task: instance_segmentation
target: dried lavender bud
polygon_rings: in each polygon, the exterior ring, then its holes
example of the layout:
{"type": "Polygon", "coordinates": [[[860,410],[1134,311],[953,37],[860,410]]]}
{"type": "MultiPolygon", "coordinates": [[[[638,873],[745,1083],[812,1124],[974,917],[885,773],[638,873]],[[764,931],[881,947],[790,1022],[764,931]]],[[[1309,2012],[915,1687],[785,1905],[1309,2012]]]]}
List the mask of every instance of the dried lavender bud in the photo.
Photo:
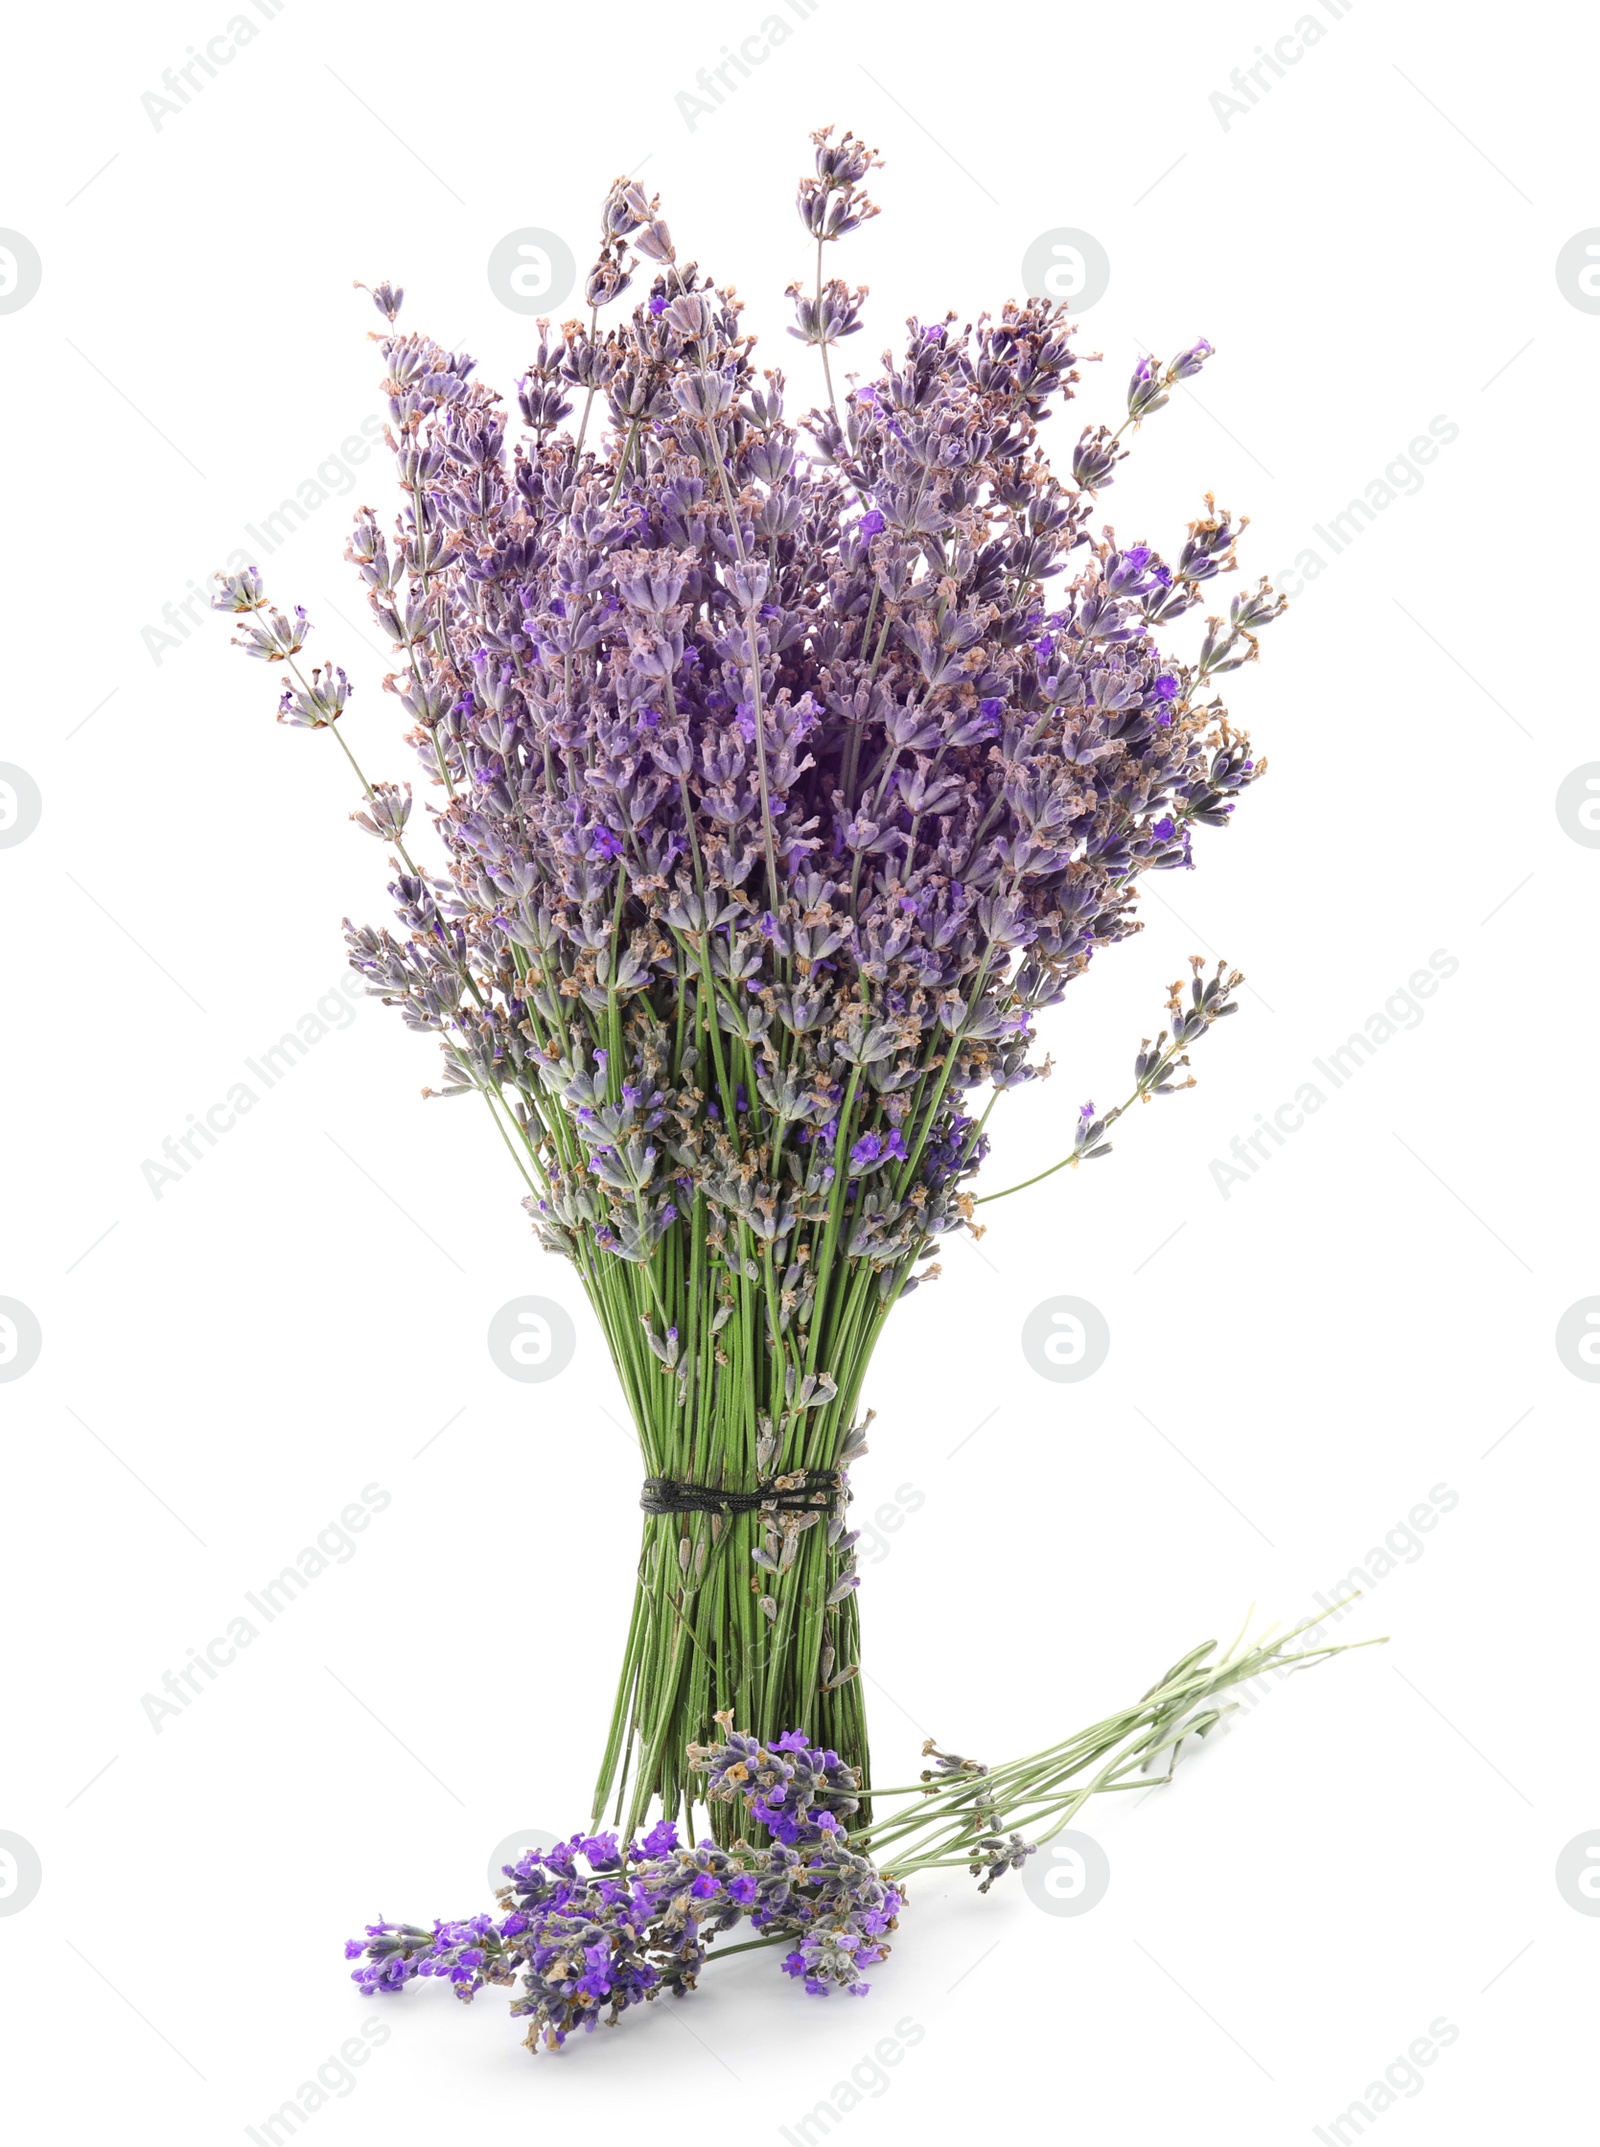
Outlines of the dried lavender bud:
{"type": "MultiPolygon", "coordinates": [[[[285,660],[300,652],[310,628],[304,610],[297,606],[292,622],[280,609],[266,609],[264,623],[247,627],[233,638],[234,644],[256,659],[270,662],[285,660]]],[[[248,608],[259,613],[263,607],[256,605],[245,607],[227,604],[217,606],[224,609],[248,608]]]]}
{"type": "Polygon", "coordinates": [[[351,818],[375,836],[392,842],[398,840],[410,817],[412,798],[410,785],[400,786],[384,782],[373,784],[367,812],[352,814],[351,818]]]}
{"type": "Polygon", "coordinates": [[[405,290],[385,282],[370,287],[358,282],[354,288],[368,289],[377,310],[391,323],[395,320],[403,302],[405,290]]]}
{"type": "Polygon", "coordinates": [[[805,294],[799,284],[790,285],[787,293],[794,302],[796,325],[787,332],[801,342],[813,345],[833,342],[860,331],[863,325],[859,317],[861,305],[869,294],[865,288],[851,290],[836,279],[825,283],[819,295],[805,294]]]}
{"type": "Polygon", "coordinates": [[[265,608],[266,600],[258,568],[250,566],[237,573],[218,573],[214,578],[220,585],[218,594],[211,599],[212,608],[219,611],[242,614],[265,608]]]}
{"type": "Polygon", "coordinates": [[[797,194],[797,207],[803,225],[819,242],[840,238],[879,212],[857,184],[881,159],[847,130],[836,144],[832,140],[832,127],[814,131],[816,177],[802,179],[797,194]]]}
{"type": "MultiPolygon", "coordinates": [[[[342,668],[329,665],[316,668],[297,685],[287,685],[280,698],[278,720],[296,727],[323,728],[335,722],[347,703],[352,689],[342,668]]],[[[399,832],[380,829],[362,815],[353,815],[374,832],[399,832]]],[[[279,638],[281,615],[274,614],[273,638],[279,638]]],[[[284,648],[283,655],[292,655],[301,644],[297,641],[292,648],[284,648]]],[[[387,809],[376,805],[381,818],[387,809]]],[[[249,652],[258,655],[265,652],[257,649],[249,652]]],[[[303,629],[305,615],[299,614],[303,629]]],[[[393,792],[394,786],[383,786],[393,792]]]]}

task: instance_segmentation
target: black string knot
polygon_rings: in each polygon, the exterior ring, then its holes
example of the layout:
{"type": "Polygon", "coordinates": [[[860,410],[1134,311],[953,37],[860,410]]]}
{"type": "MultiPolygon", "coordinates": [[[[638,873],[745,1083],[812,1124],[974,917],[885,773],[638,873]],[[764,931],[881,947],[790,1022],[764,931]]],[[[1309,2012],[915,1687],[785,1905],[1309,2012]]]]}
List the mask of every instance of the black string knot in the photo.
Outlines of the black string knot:
{"type": "Polygon", "coordinates": [[[833,1505],[842,1487],[842,1471],[834,1469],[795,1471],[766,1480],[752,1490],[716,1489],[659,1476],[645,1479],[639,1503],[645,1513],[655,1515],[702,1513],[725,1515],[760,1511],[788,1512],[825,1511],[833,1505]]]}

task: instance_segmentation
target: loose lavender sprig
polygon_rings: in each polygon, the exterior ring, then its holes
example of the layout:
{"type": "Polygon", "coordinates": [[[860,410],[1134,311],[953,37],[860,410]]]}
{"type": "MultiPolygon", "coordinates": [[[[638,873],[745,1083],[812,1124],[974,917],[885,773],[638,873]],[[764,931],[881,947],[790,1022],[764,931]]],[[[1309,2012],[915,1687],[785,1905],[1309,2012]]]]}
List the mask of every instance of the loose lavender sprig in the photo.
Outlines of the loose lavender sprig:
{"type": "Polygon", "coordinates": [[[1104,1137],[1133,1105],[1195,1086],[1192,1072],[1180,1081],[1176,1075],[1190,1065],[1186,1050],[1217,1021],[1238,1011],[1233,995],[1245,979],[1219,959],[1214,976],[1205,978],[1202,958],[1190,957],[1192,974],[1187,1005],[1181,978],[1170,987],[1167,1004],[1172,1029],[1143,1040],[1134,1062],[1135,1085],[1125,1101],[1099,1115],[1090,1101],[1081,1107],[1071,1152],[1054,1165],[1017,1184],[971,1200],[973,1209],[1044,1181],[1061,1170],[1111,1154],[1113,1145],[1104,1137]]]}
{"type": "Polygon", "coordinates": [[[1206,1737],[1238,1707],[1229,1694],[1266,1674],[1290,1674],[1354,1648],[1384,1644],[1384,1639],[1296,1648],[1293,1643],[1324,1624],[1329,1612],[1319,1612],[1284,1632],[1246,1645],[1243,1634],[1219,1654],[1216,1641],[1204,1642],[1174,1664],[1133,1706],[1042,1752],[993,1768],[923,1747],[936,1763],[915,1785],[872,1788],[875,1816],[849,1837],[904,1879],[920,1870],[963,1867],[987,1872],[985,1892],[1005,1862],[1015,1862],[1060,1832],[1096,1793],[1165,1784],[1189,1740],[1206,1737]],[[916,1800],[894,1815],[876,1816],[878,1805],[900,1799],[916,1800]],[[997,1864],[992,1860],[1003,1848],[1010,1852],[997,1864]]]}
{"type": "Polygon", "coordinates": [[[786,1945],[781,1967],[816,1995],[838,1988],[865,1995],[864,1969],[883,1959],[902,1903],[901,1891],[850,1845],[841,1819],[858,1808],[853,1776],[833,1751],[812,1749],[801,1733],[789,1733],[768,1752],[724,1723],[728,1744],[691,1755],[712,1776],[711,1796],[742,1801],[748,1816],[779,1835],[772,1847],[682,1845],[670,1820],[623,1847],[614,1832],[576,1836],[547,1852],[531,1851],[505,1872],[512,1883],[498,1896],[510,1913],[433,1926],[378,1923],[347,1944],[346,1957],[365,1960],[352,1979],[368,1994],[391,1994],[419,1976],[447,1980],[464,2001],[488,1983],[522,1986],[510,2010],[529,2019],[528,2048],[557,2049],[576,2028],[587,2030],[666,1990],[680,1996],[693,1988],[713,1940],[746,1919],[763,1944],[786,1945]]]}
{"type": "Polygon", "coordinates": [[[499,1898],[505,1914],[423,1926],[379,1922],[346,1946],[346,1958],[363,1961],[351,1978],[369,1995],[394,1994],[419,1977],[448,1981],[464,2001],[488,1984],[520,1989],[510,2009],[528,2020],[527,2047],[557,2051],[573,2031],[615,2024],[628,2009],[666,1992],[686,1996],[709,1958],[765,1946],[786,1947],[779,1966],[812,1994],[868,1992],[863,1970],[885,1959],[905,1898],[904,1881],[919,1870],[966,1868],[985,1891],[1063,1828],[1096,1793],[1167,1783],[1187,1743],[1210,1733],[1237,1704],[1228,1694],[1267,1672],[1283,1674],[1347,1651],[1346,1645],[1293,1646],[1320,1619],[1308,1619],[1281,1637],[1218,1652],[1210,1641],[1181,1659],[1136,1704],[1045,1751],[995,1769],[925,1744],[934,1763],[915,1784],[871,1791],[876,1807],[909,1799],[907,1811],[850,1825],[866,1795],[855,1770],[796,1730],[766,1746],[720,1715],[721,1744],[692,1748],[688,1756],[714,1802],[735,1806],[777,1838],[770,1848],[752,1848],[743,1838],[684,1847],[669,1820],[622,1847],[615,1832],[581,1835],[508,1866],[499,1898]],[[716,1943],[743,1921],[759,1936],[732,1946],[716,1943]]]}

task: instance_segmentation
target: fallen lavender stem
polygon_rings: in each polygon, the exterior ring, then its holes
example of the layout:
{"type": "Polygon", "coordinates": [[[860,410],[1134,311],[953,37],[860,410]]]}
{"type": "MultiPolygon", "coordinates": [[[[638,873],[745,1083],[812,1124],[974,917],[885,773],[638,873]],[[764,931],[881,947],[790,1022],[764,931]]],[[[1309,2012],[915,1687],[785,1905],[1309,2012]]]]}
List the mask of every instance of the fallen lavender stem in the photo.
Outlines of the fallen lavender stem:
{"type": "Polygon", "coordinates": [[[1185,1744],[1211,1733],[1236,1704],[1225,1695],[1267,1672],[1289,1672],[1375,1641],[1292,1647],[1326,1612],[1281,1637],[1224,1651],[1209,1641],[1175,1664],[1135,1705],[1040,1753],[995,1768],[925,1745],[935,1764],[914,1784],[870,1790],[872,1801],[915,1800],[902,1815],[849,1825],[869,1794],[854,1770],[795,1730],[766,1746],[719,1715],[722,1743],[690,1748],[690,1768],[707,1779],[706,1798],[736,1808],[774,1843],[681,1844],[670,1820],[623,1846],[615,1833],[581,1835],[507,1867],[501,1914],[422,1926],[378,1922],[346,1946],[357,1984],[370,1995],[394,1994],[419,1977],[446,1980],[464,2001],[488,1984],[519,1988],[510,2011],[529,2020],[527,2047],[557,2051],[573,2031],[615,2024],[630,2007],[667,1993],[686,1996],[709,1960],[784,1945],[783,1969],[813,1994],[868,1992],[864,1971],[885,1958],[914,1873],[962,1867],[980,1879],[982,1893],[1056,1834],[1098,1793],[1169,1783],[1185,1744]],[[720,1936],[746,1922],[762,1936],[722,1945],[720,1936]]]}
{"type": "Polygon", "coordinates": [[[850,1837],[881,1861],[889,1851],[896,1874],[972,1863],[965,1839],[975,1827],[986,1826],[988,1843],[1002,1853],[1001,1829],[1026,1834],[1025,1854],[1060,1832],[1092,1796],[1117,1789],[1151,1787],[1167,1781],[1186,1741],[1207,1736],[1238,1704],[1222,1696],[1270,1670],[1286,1672],[1377,1641],[1324,1645],[1291,1652],[1291,1642],[1326,1619],[1323,1611],[1276,1640],[1269,1637],[1247,1648],[1238,1642],[1218,1656],[1212,1641],[1185,1656],[1132,1707],[1039,1754],[991,1769],[927,1747],[941,1770],[908,1787],[870,1788],[874,1806],[888,1799],[922,1797],[922,1807],[854,1830],[850,1837]],[[949,1837],[932,1846],[926,1837],[942,1823],[951,1826],[949,1837]],[[1162,1755],[1169,1755],[1166,1771],[1153,1783],[1150,1772],[1162,1755]],[[1105,1762],[1087,1782],[1074,1779],[1098,1759],[1105,1762]],[[909,1857],[895,1851],[897,1842],[921,1842],[909,1857]]]}

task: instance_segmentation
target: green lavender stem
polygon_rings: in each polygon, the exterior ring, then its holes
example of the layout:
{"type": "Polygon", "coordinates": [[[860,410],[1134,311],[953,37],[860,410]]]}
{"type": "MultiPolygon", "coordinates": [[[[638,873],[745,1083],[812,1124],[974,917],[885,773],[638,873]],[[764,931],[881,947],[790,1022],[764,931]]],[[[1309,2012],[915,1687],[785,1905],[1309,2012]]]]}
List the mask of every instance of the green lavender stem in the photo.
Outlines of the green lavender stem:
{"type": "Polygon", "coordinates": [[[1238,1703],[1226,1696],[1264,1674],[1289,1672],[1378,1640],[1295,1649],[1293,1643],[1328,1615],[1321,1612],[1276,1639],[1269,1637],[1248,1647],[1237,1642],[1219,1656],[1212,1641],[1190,1652],[1132,1706],[1041,1752],[991,1769],[958,1762],[957,1772],[914,1784],[873,1788],[874,1810],[911,1798],[917,1803],[893,1814],[872,1817],[852,1830],[849,1840],[899,1880],[919,1870],[976,1866],[987,1860],[974,1854],[979,1842],[1014,1833],[1037,1845],[1063,1830],[1092,1796],[1106,1791],[1143,1787],[1169,1779],[1179,1751],[1190,1736],[1205,1736],[1238,1703]]]}

